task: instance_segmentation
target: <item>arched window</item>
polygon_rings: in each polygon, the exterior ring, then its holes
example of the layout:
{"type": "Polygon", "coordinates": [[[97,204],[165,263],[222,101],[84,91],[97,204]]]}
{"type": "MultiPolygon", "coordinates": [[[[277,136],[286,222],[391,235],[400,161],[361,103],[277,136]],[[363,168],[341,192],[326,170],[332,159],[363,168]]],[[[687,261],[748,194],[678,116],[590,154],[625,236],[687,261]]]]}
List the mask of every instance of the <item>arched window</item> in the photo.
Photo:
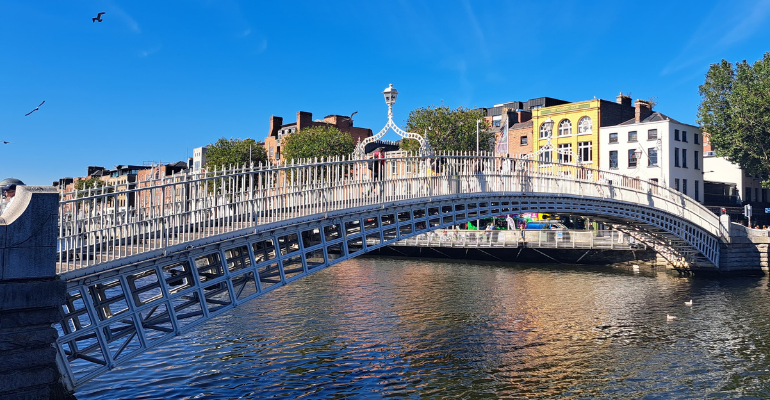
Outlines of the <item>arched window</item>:
{"type": "MultiPolygon", "coordinates": [[[[540,127],[540,138],[543,139],[547,138],[551,136],[551,129],[548,128],[546,123],[542,123],[540,127]]],[[[552,121],[550,124],[552,125],[552,121]]]]}
{"type": "Polygon", "coordinates": [[[572,126],[571,122],[567,119],[563,119],[559,124],[558,131],[559,136],[567,136],[572,134],[572,126]]]}
{"type": "Polygon", "coordinates": [[[590,117],[586,116],[584,116],[579,120],[578,127],[578,134],[592,133],[592,121],[590,117]]]}

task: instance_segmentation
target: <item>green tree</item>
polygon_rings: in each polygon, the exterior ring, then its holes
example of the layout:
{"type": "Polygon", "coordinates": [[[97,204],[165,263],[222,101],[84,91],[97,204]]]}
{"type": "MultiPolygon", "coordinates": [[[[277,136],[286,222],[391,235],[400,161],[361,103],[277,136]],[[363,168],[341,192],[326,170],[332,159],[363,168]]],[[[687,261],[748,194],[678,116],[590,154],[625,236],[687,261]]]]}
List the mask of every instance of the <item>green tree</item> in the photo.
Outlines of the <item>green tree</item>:
{"type": "Polygon", "coordinates": [[[355,147],[354,140],[350,134],[341,131],[335,127],[327,126],[312,127],[305,128],[284,138],[281,145],[284,160],[297,160],[318,157],[346,156],[351,154],[355,147]]]}
{"type": "Polygon", "coordinates": [[[223,165],[226,169],[232,166],[242,167],[244,165],[249,165],[250,159],[256,166],[260,163],[266,163],[267,157],[263,143],[259,143],[249,138],[243,140],[231,138],[227,139],[223,137],[210,147],[206,154],[206,168],[214,168],[221,169],[223,165]]]}
{"type": "MultiPolygon", "coordinates": [[[[75,184],[75,190],[79,192],[76,197],[80,198],[88,195],[87,189],[97,189],[106,186],[105,182],[97,177],[94,176],[86,179],[82,179],[78,180],[75,184]],[[80,191],[85,191],[81,193],[80,191]]],[[[91,194],[96,194],[99,192],[94,190],[91,194]]],[[[109,191],[112,192],[112,190],[109,191]]]]}
{"type": "Polygon", "coordinates": [[[770,102],[770,53],[765,53],[763,58],[751,65],[744,60],[734,65],[724,60],[720,63],[711,65],[704,83],[698,88],[702,99],[698,109],[698,121],[704,131],[709,137],[710,142],[715,148],[716,154],[736,163],[749,175],[759,175],[763,177],[763,186],[770,188],[770,102]]]}
{"type": "MultiPolygon", "coordinates": [[[[479,127],[479,150],[484,151],[492,151],[495,133],[486,131],[490,125],[483,118],[483,109],[466,109],[462,107],[453,110],[444,105],[436,107],[431,106],[419,108],[410,112],[406,125],[406,131],[424,135],[427,131],[427,136],[433,151],[476,151],[476,121],[481,120],[479,127]]],[[[414,138],[401,141],[401,149],[415,152],[420,148],[418,143],[414,138]]]]}

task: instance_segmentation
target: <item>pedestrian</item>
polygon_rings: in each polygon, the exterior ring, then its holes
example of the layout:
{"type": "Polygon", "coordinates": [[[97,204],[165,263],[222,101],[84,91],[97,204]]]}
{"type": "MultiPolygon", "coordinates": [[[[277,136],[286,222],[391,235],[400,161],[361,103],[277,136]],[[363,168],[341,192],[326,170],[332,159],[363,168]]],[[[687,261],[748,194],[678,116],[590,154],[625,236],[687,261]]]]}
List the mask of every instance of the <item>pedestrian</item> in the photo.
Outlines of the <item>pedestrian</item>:
{"type": "Polygon", "coordinates": [[[487,241],[491,242],[492,236],[492,235],[494,228],[493,224],[489,223],[491,224],[488,224],[485,230],[485,234],[487,241]]]}
{"type": "Polygon", "coordinates": [[[1,204],[0,202],[0,215],[2,215],[10,206],[15,198],[15,193],[18,185],[25,185],[21,180],[10,178],[12,179],[7,179],[2,182],[2,186],[0,186],[0,190],[2,191],[2,195],[3,199],[1,204]]]}

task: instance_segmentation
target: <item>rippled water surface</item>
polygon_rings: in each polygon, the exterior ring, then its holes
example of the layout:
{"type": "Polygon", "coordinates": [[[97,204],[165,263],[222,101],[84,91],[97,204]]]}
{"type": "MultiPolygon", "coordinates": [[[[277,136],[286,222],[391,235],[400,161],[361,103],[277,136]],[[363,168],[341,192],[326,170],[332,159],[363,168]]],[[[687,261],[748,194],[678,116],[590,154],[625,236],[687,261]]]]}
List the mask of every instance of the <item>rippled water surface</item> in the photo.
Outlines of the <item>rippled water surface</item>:
{"type": "Polygon", "coordinates": [[[687,279],[670,274],[572,266],[523,265],[370,258],[343,262],[259,297],[132,361],[84,385],[77,393],[78,399],[289,398],[408,398],[633,399],[770,398],[770,302],[767,278],[687,279]],[[667,321],[666,314],[676,315],[675,321],[667,321]],[[683,303],[693,299],[693,307],[683,303]]]}

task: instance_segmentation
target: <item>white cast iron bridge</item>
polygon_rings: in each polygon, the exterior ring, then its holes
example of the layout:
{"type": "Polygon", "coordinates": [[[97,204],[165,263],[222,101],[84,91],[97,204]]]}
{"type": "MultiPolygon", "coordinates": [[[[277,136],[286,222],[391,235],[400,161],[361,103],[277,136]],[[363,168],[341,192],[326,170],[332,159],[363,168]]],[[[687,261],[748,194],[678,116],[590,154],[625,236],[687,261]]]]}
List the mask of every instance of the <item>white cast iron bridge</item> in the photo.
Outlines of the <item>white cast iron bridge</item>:
{"type": "Polygon", "coordinates": [[[398,156],[379,161],[338,159],[281,165],[219,170],[201,174],[185,174],[62,195],[59,214],[58,271],[69,287],[59,326],[59,362],[70,389],[146,351],[239,304],[323,268],[408,238],[481,218],[513,213],[534,212],[560,213],[584,216],[613,226],[655,250],[675,268],[719,270],[719,249],[723,239],[718,216],[682,193],[646,181],[579,166],[524,160],[506,160],[488,155],[444,154],[432,156],[398,156]]]}

